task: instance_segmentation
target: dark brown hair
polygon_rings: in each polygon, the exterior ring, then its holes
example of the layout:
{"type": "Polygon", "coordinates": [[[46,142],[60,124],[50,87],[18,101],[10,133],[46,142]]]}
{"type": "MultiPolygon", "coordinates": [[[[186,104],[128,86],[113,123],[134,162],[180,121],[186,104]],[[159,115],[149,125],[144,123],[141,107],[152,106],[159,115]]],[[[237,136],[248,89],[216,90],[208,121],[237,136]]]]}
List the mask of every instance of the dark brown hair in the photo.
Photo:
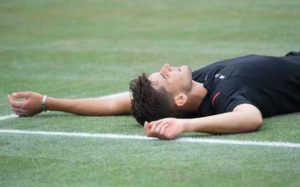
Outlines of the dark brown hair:
{"type": "Polygon", "coordinates": [[[152,86],[156,82],[151,82],[148,78],[148,74],[143,73],[135,79],[130,82],[130,90],[132,94],[131,108],[132,114],[138,122],[142,125],[144,125],[145,121],[151,122],[152,121],[157,120],[168,117],[176,117],[176,111],[174,106],[174,102],[172,100],[172,95],[168,93],[165,89],[161,88],[160,90],[155,90],[152,86]]]}

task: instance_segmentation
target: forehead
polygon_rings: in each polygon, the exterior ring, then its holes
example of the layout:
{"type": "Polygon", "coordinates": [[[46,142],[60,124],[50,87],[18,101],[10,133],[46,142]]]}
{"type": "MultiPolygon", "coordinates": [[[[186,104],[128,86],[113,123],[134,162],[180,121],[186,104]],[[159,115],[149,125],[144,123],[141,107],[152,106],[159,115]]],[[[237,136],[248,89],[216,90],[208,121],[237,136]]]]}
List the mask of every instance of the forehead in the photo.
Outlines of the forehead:
{"type": "Polygon", "coordinates": [[[156,73],[152,73],[148,78],[152,83],[153,88],[158,89],[162,86],[164,85],[164,79],[160,73],[158,72],[154,72],[156,73]]]}

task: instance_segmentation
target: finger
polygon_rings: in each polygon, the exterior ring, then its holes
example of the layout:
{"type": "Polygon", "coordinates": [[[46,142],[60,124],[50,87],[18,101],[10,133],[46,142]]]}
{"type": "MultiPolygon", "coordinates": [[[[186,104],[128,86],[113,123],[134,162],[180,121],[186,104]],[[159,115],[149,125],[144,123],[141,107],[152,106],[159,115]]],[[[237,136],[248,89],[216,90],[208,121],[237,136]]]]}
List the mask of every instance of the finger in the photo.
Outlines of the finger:
{"type": "Polygon", "coordinates": [[[153,124],[149,123],[146,121],[144,125],[145,128],[149,130],[151,129],[152,125],[153,124]]]}
{"type": "Polygon", "coordinates": [[[156,121],[153,125],[151,129],[151,132],[154,133],[159,133],[159,129],[160,129],[162,124],[164,124],[163,120],[158,120],[160,121],[156,121]]]}
{"type": "Polygon", "coordinates": [[[152,122],[150,123],[147,121],[145,121],[144,126],[144,132],[147,136],[151,136],[151,128],[153,127],[153,123],[152,122]]]}
{"type": "Polygon", "coordinates": [[[13,108],[12,111],[17,115],[21,116],[25,116],[24,110],[20,109],[13,108]]]}
{"type": "Polygon", "coordinates": [[[29,92],[14,92],[16,93],[12,93],[12,96],[16,98],[23,98],[27,99],[29,96],[29,92]]]}
{"type": "Polygon", "coordinates": [[[14,96],[10,95],[7,95],[7,99],[10,100],[14,100],[15,99],[14,96]]]}
{"type": "Polygon", "coordinates": [[[147,136],[151,135],[150,134],[150,132],[152,125],[153,124],[149,123],[146,121],[144,124],[144,131],[147,136]]]}
{"type": "Polygon", "coordinates": [[[168,140],[173,138],[169,135],[172,135],[168,132],[170,131],[168,130],[171,125],[171,123],[168,123],[164,124],[160,130],[159,138],[160,137],[161,139],[168,140]]]}
{"type": "Polygon", "coordinates": [[[11,101],[14,100],[14,97],[10,95],[7,95],[7,99],[10,104],[11,104],[11,101]]]}
{"type": "Polygon", "coordinates": [[[9,95],[7,97],[9,103],[13,108],[13,104],[15,104],[15,101],[13,96],[9,95]]]}
{"type": "Polygon", "coordinates": [[[163,120],[159,120],[157,121],[153,121],[149,123],[152,124],[151,129],[150,128],[151,132],[154,132],[158,124],[159,125],[162,121],[163,120]]]}
{"type": "Polygon", "coordinates": [[[14,100],[14,97],[10,96],[8,96],[8,100],[10,104],[13,108],[23,108],[23,105],[25,101],[19,101],[19,102],[14,100]]]}
{"type": "Polygon", "coordinates": [[[145,132],[147,136],[152,137],[158,137],[158,135],[155,131],[155,129],[157,126],[157,124],[154,124],[152,121],[151,123],[147,123],[147,125],[145,127],[145,132]]]}
{"type": "Polygon", "coordinates": [[[145,121],[143,126],[145,127],[148,123],[148,121],[145,121]]]}
{"type": "Polygon", "coordinates": [[[158,124],[157,125],[155,129],[154,128],[155,133],[161,134],[161,131],[162,127],[166,126],[168,123],[169,122],[162,122],[158,124]]]}
{"type": "Polygon", "coordinates": [[[165,135],[166,132],[168,127],[172,124],[168,123],[166,125],[162,126],[161,130],[160,131],[161,134],[165,135]]]}

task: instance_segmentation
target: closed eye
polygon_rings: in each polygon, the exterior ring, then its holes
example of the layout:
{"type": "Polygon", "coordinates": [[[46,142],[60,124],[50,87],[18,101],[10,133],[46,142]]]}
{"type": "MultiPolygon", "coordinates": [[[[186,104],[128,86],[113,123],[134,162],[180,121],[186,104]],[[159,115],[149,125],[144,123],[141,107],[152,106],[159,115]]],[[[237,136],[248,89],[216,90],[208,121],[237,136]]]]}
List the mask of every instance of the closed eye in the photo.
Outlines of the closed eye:
{"type": "Polygon", "coordinates": [[[167,80],[167,76],[161,73],[160,73],[163,78],[167,80]]]}

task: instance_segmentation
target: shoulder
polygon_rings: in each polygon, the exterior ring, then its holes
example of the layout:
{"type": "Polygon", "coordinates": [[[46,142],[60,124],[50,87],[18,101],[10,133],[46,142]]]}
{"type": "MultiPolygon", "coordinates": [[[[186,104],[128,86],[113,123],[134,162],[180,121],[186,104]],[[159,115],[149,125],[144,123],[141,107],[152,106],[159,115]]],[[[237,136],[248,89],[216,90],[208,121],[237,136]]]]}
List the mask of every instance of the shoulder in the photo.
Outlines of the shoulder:
{"type": "Polygon", "coordinates": [[[213,92],[210,97],[210,101],[212,106],[216,112],[216,113],[220,113],[231,112],[239,105],[244,104],[252,104],[253,106],[253,102],[249,99],[247,89],[241,88],[243,89],[236,89],[232,90],[228,89],[224,89],[220,88],[222,89],[218,89],[213,92]]]}

